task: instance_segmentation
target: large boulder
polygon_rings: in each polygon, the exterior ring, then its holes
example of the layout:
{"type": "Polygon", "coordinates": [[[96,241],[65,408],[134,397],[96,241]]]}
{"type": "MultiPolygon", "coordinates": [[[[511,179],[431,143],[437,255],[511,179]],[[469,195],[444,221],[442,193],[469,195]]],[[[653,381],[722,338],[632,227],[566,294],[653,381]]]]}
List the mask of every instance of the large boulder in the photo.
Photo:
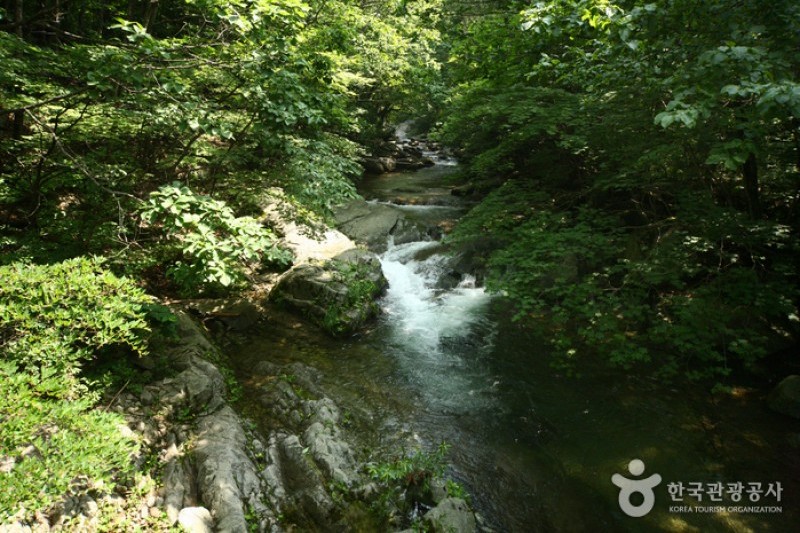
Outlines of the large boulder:
{"type": "Polygon", "coordinates": [[[231,298],[227,299],[213,299],[188,301],[185,306],[188,311],[202,318],[205,325],[219,324],[225,329],[236,331],[244,331],[252,327],[260,318],[261,312],[256,304],[244,298],[231,298]]]}
{"type": "Polygon", "coordinates": [[[307,263],[296,266],[284,274],[270,294],[270,300],[284,305],[290,309],[308,318],[334,337],[348,335],[355,332],[371,319],[378,315],[379,309],[375,301],[385,290],[388,285],[381,268],[380,262],[375,254],[364,250],[352,249],[344,252],[331,260],[323,262],[307,263]]]}
{"type": "Polygon", "coordinates": [[[247,454],[247,439],[240,419],[230,407],[226,405],[217,411],[199,419],[197,441],[194,451],[197,468],[197,490],[204,503],[212,510],[217,529],[221,531],[248,531],[248,524],[245,514],[245,507],[248,506],[255,511],[266,516],[267,509],[262,501],[261,480],[258,469],[247,454]]]}
{"type": "Polygon", "coordinates": [[[369,247],[370,249],[379,253],[386,250],[389,236],[398,244],[422,240],[426,232],[420,225],[407,219],[399,209],[387,205],[367,202],[363,200],[355,200],[334,209],[334,215],[337,228],[350,238],[369,247]]]}
{"type": "Polygon", "coordinates": [[[180,511],[177,521],[186,532],[193,533],[213,533],[213,520],[209,511],[203,507],[186,507],[180,511]]]}
{"type": "Polygon", "coordinates": [[[396,163],[394,157],[367,157],[362,160],[362,165],[364,168],[366,174],[377,175],[394,171],[396,167],[396,163]]]}
{"type": "Polygon", "coordinates": [[[446,498],[424,515],[423,520],[430,530],[436,533],[456,532],[461,533],[471,533],[477,531],[477,523],[474,514],[467,504],[463,499],[455,498],[446,498]]]}
{"type": "Polygon", "coordinates": [[[216,347],[209,342],[199,325],[184,311],[176,311],[176,328],[179,341],[170,353],[174,365],[182,371],[177,375],[146,387],[144,392],[165,412],[179,413],[188,410],[196,415],[193,430],[176,428],[171,433],[173,442],[160,454],[165,464],[162,478],[164,485],[163,504],[171,522],[178,522],[189,531],[248,531],[250,526],[246,514],[249,510],[260,518],[259,530],[267,530],[276,524],[276,518],[264,502],[263,481],[259,469],[253,461],[250,446],[251,439],[239,417],[226,403],[227,390],[226,381],[219,369],[205,358],[218,359],[223,357],[216,347]],[[190,456],[186,454],[190,440],[193,444],[190,456]],[[190,432],[191,437],[178,437],[184,431],[190,432]]]}
{"type": "Polygon", "coordinates": [[[280,366],[263,360],[252,371],[264,385],[259,400],[274,417],[273,426],[282,428],[271,434],[266,452],[264,473],[271,503],[279,512],[292,516],[296,523],[304,525],[303,531],[330,531],[347,529],[333,527],[332,514],[336,506],[345,502],[341,497],[342,491],[355,492],[362,486],[361,466],[356,458],[356,452],[345,438],[339,407],[320,389],[321,373],[315,369],[299,363],[280,366]]]}
{"type": "Polygon", "coordinates": [[[398,159],[396,162],[396,166],[397,170],[402,171],[415,171],[427,166],[421,157],[405,157],[407,158],[398,159]]]}
{"type": "Polygon", "coordinates": [[[767,399],[769,407],[774,411],[800,419],[800,375],[790,375],[784,379],[772,390],[767,399]]]}

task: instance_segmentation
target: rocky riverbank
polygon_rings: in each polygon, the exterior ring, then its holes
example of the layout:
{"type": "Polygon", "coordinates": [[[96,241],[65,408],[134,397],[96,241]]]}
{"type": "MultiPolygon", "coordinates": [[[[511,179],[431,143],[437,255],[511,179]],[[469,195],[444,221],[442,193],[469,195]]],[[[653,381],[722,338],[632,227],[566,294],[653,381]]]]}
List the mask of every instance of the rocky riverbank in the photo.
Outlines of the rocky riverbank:
{"type": "Polygon", "coordinates": [[[433,152],[442,148],[436,143],[430,142],[424,139],[407,138],[403,137],[386,140],[379,144],[373,149],[372,154],[362,159],[362,164],[366,174],[376,175],[396,171],[412,171],[435,165],[435,161],[433,157],[433,152]]]}
{"type": "MultiPolygon", "coordinates": [[[[0,531],[34,531],[71,530],[102,531],[136,529],[167,531],[176,524],[188,531],[368,531],[401,530],[414,522],[434,531],[476,531],[476,517],[460,494],[449,494],[443,479],[424,469],[401,472],[402,457],[369,450],[352,425],[352,417],[368,421],[378,415],[365,411],[355,414],[344,408],[320,385],[320,371],[302,363],[284,364],[262,361],[250,373],[259,380],[256,396],[245,403],[263,412],[256,424],[235,409],[244,389],[235,378],[230,354],[223,354],[210,338],[249,330],[277,305],[334,335],[351,335],[376,315],[375,300],[387,286],[377,256],[369,250],[332,228],[304,225],[289,214],[277,190],[266,202],[265,217],[282,217],[276,225],[297,259],[294,266],[276,279],[268,279],[251,299],[190,301],[175,304],[176,338],[158,349],[158,358],[139,361],[142,366],[162,364],[171,368],[170,376],[132,391],[121,391],[104,407],[124,415],[127,424],[119,430],[141,442],[137,475],[127,488],[107,493],[101,487],[78,491],[33,525],[16,523],[0,526],[0,531]],[[382,478],[374,473],[378,467],[395,472],[397,479],[382,478]]],[[[403,227],[417,235],[428,229],[405,220],[401,213],[392,213],[392,226],[375,228],[383,241],[403,227]]],[[[358,205],[365,217],[385,216],[376,204],[358,205]]],[[[417,443],[396,441],[394,452],[417,443]]]]}

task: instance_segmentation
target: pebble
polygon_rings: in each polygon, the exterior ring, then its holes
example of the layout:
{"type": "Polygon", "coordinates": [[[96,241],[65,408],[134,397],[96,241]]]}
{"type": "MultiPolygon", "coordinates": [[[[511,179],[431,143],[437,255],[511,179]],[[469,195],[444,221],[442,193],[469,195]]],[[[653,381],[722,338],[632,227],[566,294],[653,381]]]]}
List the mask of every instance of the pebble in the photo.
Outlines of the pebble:
{"type": "Polygon", "coordinates": [[[140,400],[144,405],[148,405],[154,402],[154,398],[153,394],[149,391],[150,390],[144,389],[141,394],[140,396],[140,400]]]}
{"type": "Polygon", "coordinates": [[[185,530],[194,533],[211,533],[213,530],[213,520],[208,510],[203,507],[188,507],[181,510],[178,517],[178,521],[185,530]]]}
{"type": "Polygon", "coordinates": [[[98,510],[98,505],[93,499],[89,497],[84,497],[86,498],[82,498],[81,505],[81,509],[84,515],[86,515],[90,517],[96,514],[98,510]]]}

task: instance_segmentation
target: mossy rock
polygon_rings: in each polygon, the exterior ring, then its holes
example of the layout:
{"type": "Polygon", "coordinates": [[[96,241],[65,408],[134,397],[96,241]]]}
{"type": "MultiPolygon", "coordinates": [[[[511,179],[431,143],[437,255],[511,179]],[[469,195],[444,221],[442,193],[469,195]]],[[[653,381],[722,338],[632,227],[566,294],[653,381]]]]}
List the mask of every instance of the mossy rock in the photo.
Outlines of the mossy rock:
{"type": "Polygon", "coordinates": [[[374,253],[358,249],[351,249],[326,262],[301,264],[284,274],[270,294],[270,300],[281,304],[312,321],[333,336],[345,336],[355,333],[365,324],[379,314],[379,307],[375,301],[385,290],[388,284],[382,272],[380,262],[374,253]]]}

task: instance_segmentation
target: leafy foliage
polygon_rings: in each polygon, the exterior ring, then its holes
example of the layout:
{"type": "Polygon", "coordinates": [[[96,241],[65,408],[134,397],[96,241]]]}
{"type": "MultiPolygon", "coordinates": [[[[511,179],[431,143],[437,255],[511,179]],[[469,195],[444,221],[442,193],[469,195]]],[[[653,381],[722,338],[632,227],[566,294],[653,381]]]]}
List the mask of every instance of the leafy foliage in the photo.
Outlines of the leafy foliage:
{"type": "Polygon", "coordinates": [[[146,335],[150,329],[143,308],[153,300],[127,278],[119,278],[103,268],[103,260],[99,258],[76,258],[52,265],[14,264],[0,268],[0,317],[2,321],[0,342],[3,358],[16,364],[27,377],[36,393],[61,397],[72,397],[81,390],[78,373],[82,364],[91,359],[97,350],[114,346],[127,348],[139,354],[147,353],[146,335]]]}
{"type": "Polygon", "coordinates": [[[448,495],[467,499],[468,495],[462,486],[453,480],[445,479],[447,464],[446,456],[450,447],[446,442],[441,442],[434,451],[415,450],[412,454],[404,453],[398,457],[384,462],[366,464],[369,476],[378,484],[380,497],[373,504],[373,508],[378,514],[388,516],[399,512],[412,519],[410,526],[418,525],[414,516],[420,504],[428,505],[432,503],[431,484],[435,481],[442,484],[448,495]]]}
{"type": "Polygon", "coordinates": [[[372,478],[383,483],[397,483],[405,487],[428,482],[431,477],[441,477],[444,473],[446,466],[446,455],[450,446],[443,442],[438,447],[434,453],[428,453],[418,450],[412,454],[402,457],[390,462],[369,464],[367,468],[369,473],[372,478]]]}
{"type": "Polygon", "coordinates": [[[112,481],[114,477],[132,469],[131,455],[137,451],[139,445],[132,439],[123,435],[119,428],[125,421],[120,415],[91,409],[94,399],[90,396],[68,401],[44,398],[29,387],[28,376],[18,372],[13,362],[2,360],[0,364],[0,420],[4,421],[0,435],[0,458],[14,460],[13,469],[3,474],[0,493],[0,520],[5,521],[19,512],[25,513],[38,509],[44,510],[58,501],[82,479],[98,486],[112,481]]]}
{"type": "Polygon", "coordinates": [[[722,379],[738,368],[753,368],[764,356],[791,342],[798,332],[797,241],[798,110],[796,100],[798,7],[789,1],[760,6],[727,1],[700,3],[675,0],[659,3],[563,0],[522,5],[511,1],[478,15],[454,9],[448,37],[452,42],[446,75],[455,83],[438,136],[462,151],[468,177],[481,189],[494,190],[464,220],[452,239],[490,241],[488,284],[515,303],[518,318],[546,329],[559,363],[578,370],[581,356],[597,355],[622,367],[644,366],[663,375],[722,379]]]}
{"type": "MultiPolygon", "coordinates": [[[[148,241],[141,238],[135,213],[142,198],[177,179],[197,192],[228,203],[236,212],[252,212],[260,191],[277,186],[316,215],[328,216],[331,206],[354,196],[353,182],[362,173],[357,161],[366,142],[383,129],[399,107],[428,107],[431,100],[419,97],[434,81],[439,67],[434,55],[437,0],[409,3],[386,0],[360,5],[340,1],[251,0],[168,3],[110,2],[99,6],[92,0],[82,0],[59,6],[59,14],[26,5],[22,25],[9,26],[0,21],[0,59],[5,67],[0,77],[0,199],[7,207],[0,216],[1,247],[10,259],[53,260],[89,253],[118,255],[118,262],[158,263],[160,250],[148,248],[148,241]]],[[[229,269],[218,267],[209,279],[220,286],[237,281],[229,269]]],[[[178,276],[208,277],[187,264],[178,276]]]]}
{"type": "Polygon", "coordinates": [[[245,268],[261,262],[283,264],[291,262],[291,253],[278,247],[273,234],[252,217],[235,217],[231,209],[223,202],[193,192],[186,187],[177,183],[172,185],[164,186],[151,194],[149,199],[141,208],[142,219],[151,224],[159,223],[168,240],[178,253],[180,258],[168,269],[168,274],[183,291],[190,294],[198,289],[235,286],[245,280],[245,268]]]}

